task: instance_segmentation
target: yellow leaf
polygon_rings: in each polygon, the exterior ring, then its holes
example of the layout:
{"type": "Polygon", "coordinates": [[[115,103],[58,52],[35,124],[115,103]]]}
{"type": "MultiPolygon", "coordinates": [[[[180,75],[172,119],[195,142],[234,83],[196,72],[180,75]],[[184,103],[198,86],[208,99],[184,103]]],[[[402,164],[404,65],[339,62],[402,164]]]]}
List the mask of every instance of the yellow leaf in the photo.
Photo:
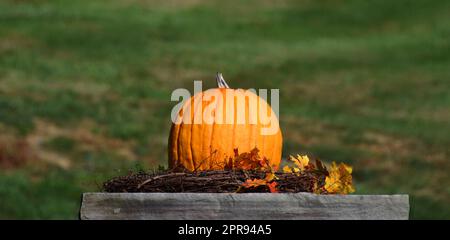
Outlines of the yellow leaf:
{"type": "Polygon", "coordinates": [[[283,168],[283,172],[286,173],[292,173],[292,169],[288,166],[284,166],[283,168]]]}
{"type": "Polygon", "coordinates": [[[326,177],[325,182],[325,188],[328,193],[345,194],[351,193],[355,191],[355,190],[352,184],[352,178],[351,174],[353,168],[341,162],[338,166],[335,162],[333,162],[329,171],[329,176],[326,177]]]}
{"type": "Polygon", "coordinates": [[[346,172],[347,170],[348,174],[350,174],[352,173],[352,167],[347,165],[343,163],[341,163],[340,166],[345,169],[346,172]]]}
{"type": "Polygon", "coordinates": [[[266,175],[265,179],[268,183],[269,182],[275,179],[279,179],[278,178],[273,172],[270,172],[266,173],[266,175]]]}
{"type": "Polygon", "coordinates": [[[290,156],[290,160],[294,162],[294,163],[298,168],[298,169],[302,171],[304,170],[307,165],[308,167],[309,161],[309,157],[306,155],[302,156],[298,154],[297,153],[297,157],[290,156]]]}

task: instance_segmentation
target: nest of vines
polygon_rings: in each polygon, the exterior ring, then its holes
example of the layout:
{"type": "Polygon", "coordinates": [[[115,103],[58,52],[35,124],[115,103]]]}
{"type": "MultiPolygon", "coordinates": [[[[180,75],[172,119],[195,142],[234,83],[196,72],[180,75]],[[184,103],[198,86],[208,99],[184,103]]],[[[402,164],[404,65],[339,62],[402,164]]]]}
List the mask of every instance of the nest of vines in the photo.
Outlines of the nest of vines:
{"type": "Polygon", "coordinates": [[[239,153],[236,148],[234,158],[229,158],[224,170],[193,171],[191,172],[177,165],[173,170],[161,171],[150,173],[141,172],[111,179],[103,184],[104,191],[109,192],[187,192],[210,193],[278,192],[290,193],[305,192],[311,192],[321,194],[345,194],[354,192],[355,190],[352,184],[352,168],[344,163],[337,164],[333,162],[329,169],[318,159],[313,162],[309,160],[308,156],[304,156],[290,157],[290,164],[284,166],[282,171],[278,171],[278,166],[271,166],[270,161],[258,154],[259,150],[255,148],[249,152],[239,153]]]}
{"type": "MultiPolygon", "coordinates": [[[[103,187],[105,192],[181,192],[214,193],[233,193],[256,192],[270,192],[270,188],[264,184],[253,187],[244,187],[247,179],[264,179],[267,172],[259,171],[229,170],[221,170],[219,171],[181,172],[176,172],[164,171],[153,173],[136,173],[114,178],[104,183],[103,187]]],[[[276,173],[277,178],[271,182],[276,182],[277,192],[293,193],[300,192],[314,192],[324,184],[325,175],[321,174],[316,171],[306,171],[301,174],[284,173],[282,172],[276,173]]]]}

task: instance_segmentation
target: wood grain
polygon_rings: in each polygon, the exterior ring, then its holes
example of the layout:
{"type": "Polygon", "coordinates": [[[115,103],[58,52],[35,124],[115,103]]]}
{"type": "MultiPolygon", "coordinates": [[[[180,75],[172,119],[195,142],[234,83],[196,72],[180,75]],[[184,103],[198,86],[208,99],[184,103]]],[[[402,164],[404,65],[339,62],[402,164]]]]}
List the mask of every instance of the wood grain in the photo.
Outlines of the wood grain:
{"type": "Polygon", "coordinates": [[[203,220],[221,219],[234,220],[295,219],[387,219],[406,220],[409,216],[409,195],[319,195],[307,193],[280,193],[276,194],[266,193],[245,193],[241,194],[225,193],[84,193],[79,217],[84,220],[93,219],[145,219],[178,220],[182,219],[203,220]]]}

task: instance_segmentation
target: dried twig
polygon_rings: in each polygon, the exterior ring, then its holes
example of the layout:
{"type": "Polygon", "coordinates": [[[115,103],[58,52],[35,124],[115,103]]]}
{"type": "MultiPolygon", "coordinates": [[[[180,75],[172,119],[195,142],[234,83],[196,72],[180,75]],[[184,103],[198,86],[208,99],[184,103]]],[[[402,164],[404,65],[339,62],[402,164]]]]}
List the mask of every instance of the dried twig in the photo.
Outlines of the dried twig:
{"type": "Polygon", "coordinates": [[[144,185],[148,183],[157,179],[163,178],[166,177],[179,176],[187,174],[185,173],[173,173],[169,174],[156,176],[152,178],[150,178],[146,180],[137,186],[138,190],[139,189],[144,185]]]}
{"type": "MultiPolygon", "coordinates": [[[[187,172],[138,173],[112,179],[104,183],[104,190],[107,192],[211,192],[223,192],[269,192],[264,186],[255,188],[239,188],[246,179],[264,178],[266,172],[256,171],[226,170],[216,170],[214,171],[204,171],[191,173],[187,172]]],[[[312,192],[314,189],[314,184],[318,182],[321,177],[312,172],[307,171],[299,175],[288,173],[277,173],[277,187],[280,192],[312,192]]]]}

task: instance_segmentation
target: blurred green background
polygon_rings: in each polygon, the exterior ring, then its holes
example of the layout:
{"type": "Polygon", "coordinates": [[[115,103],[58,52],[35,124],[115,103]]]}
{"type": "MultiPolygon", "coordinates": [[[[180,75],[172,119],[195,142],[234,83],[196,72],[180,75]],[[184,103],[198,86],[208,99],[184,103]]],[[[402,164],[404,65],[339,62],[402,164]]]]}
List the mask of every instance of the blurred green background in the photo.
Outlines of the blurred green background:
{"type": "Polygon", "coordinates": [[[450,219],[450,0],[300,0],[296,1],[240,0],[214,2],[203,0],[76,0],[1,0],[0,5],[0,219],[77,219],[81,192],[99,191],[104,180],[133,171],[154,169],[167,163],[166,152],[171,110],[170,93],[177,87],[193,88],[193,80],[204,79],[204,88],[213,87],[215,72],[221,71],[231,86],[237,88],[280,88],[281,123],[284,134],[284,155],[303,153],[329,161],[340,161],[353,165],[357,193],[382,194],[407,193],[411,195],[411,217],[415,219],[450,219]]]}

